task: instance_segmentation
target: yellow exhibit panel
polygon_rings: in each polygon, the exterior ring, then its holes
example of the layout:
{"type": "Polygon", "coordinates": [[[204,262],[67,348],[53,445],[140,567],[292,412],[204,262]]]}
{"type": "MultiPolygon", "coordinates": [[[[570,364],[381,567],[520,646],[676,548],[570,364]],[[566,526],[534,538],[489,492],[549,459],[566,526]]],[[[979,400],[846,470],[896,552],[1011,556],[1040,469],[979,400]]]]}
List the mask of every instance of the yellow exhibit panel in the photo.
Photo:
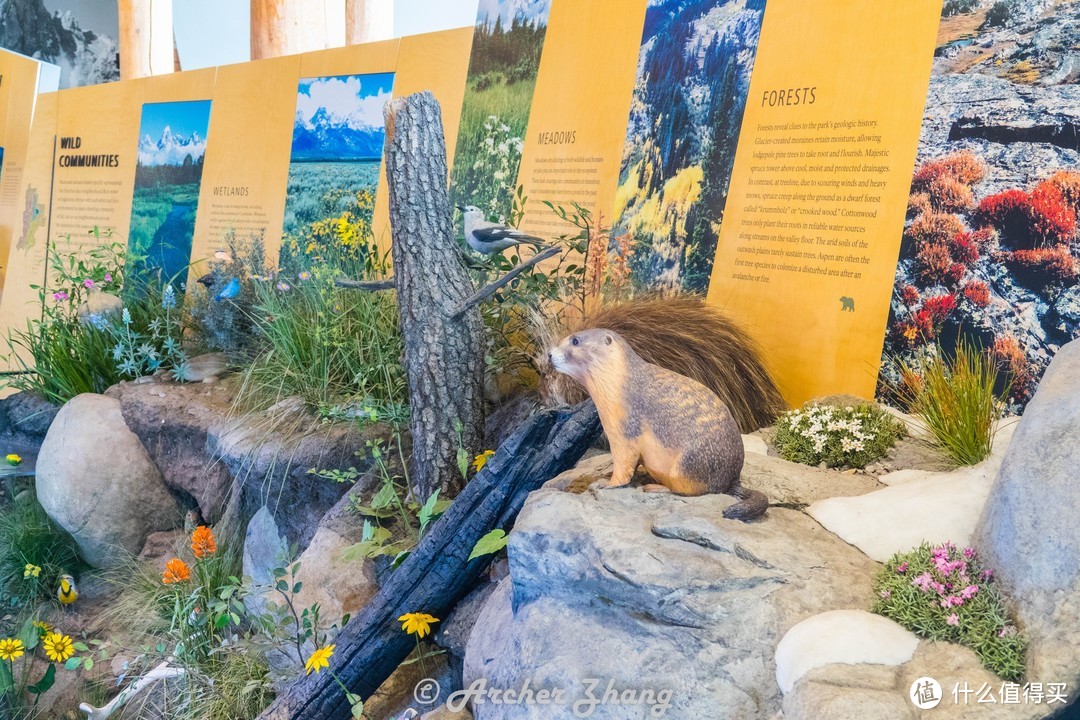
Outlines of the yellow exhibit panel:
{"type": "Polygon", "coordinates": [[[823,4],[770,0],[766,9],[707,301],[745,324],[762,347],[786,400],[794,406],[818,395],[840,393],[873,397],[928,81],[941,4],[936,0],[889,4],[848,1],[823,4]]]}

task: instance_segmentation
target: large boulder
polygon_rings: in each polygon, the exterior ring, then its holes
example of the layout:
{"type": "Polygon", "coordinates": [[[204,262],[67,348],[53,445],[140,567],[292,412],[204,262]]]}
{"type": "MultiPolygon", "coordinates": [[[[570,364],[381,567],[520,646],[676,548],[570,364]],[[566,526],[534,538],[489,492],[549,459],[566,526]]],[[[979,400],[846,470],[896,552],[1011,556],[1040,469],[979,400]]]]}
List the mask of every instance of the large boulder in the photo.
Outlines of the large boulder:
{"type": "MultiPolygon", "coordinates": [[[[582,698],[585,678],[604,679],[595,692],[603,693],[609,681],[617,688],[671,692],[669,717],[702,718],[772,717],[782,708],[773,653],[781,637],[799,621],[826,610],[867,608],[871,601],[870,579],[877,565],[799,511],[773,507],[762,521],[747,524],[722,518],[722,511],[735,500],[723,494],[691,498],[643,492],[635,487],[607,490],[595,486],[578,495],[551,486],[532,494],[518,519],[509,544],[510,574],[489,598],[475,624],[465,653],[464,686],[483,681],[493,688],[520,688],[528,678],[533,688],[564,689],[570,698],[582,698]]],[[[474,715],[480,719],[571,717],[571,709],[486,703],[474,705],[474,715]]],[[[592,716],[603,718],[648,717],[648,708],[601,705],[592,716]]]]}
{"type": "Polygon", "coordinates": [[[1031,638],[1028,663],[1029,677],[1067,683],[1075,697],[1080,664],[1080,539],[1075,520],[1075,509],[1080,506],[1080,486],[1076,476],[1080,461],[1080,341],[1073,341],[1060,349],[1048,369],[1017,428],[976,529],[976,542],[986,564],[995,570],[999,582],[1013,602],[1023,630],[1031,638]]]}
{"type": "Polygon", "coordinates": [[[126,426],[118,400],[100,395],[82,393],[61,407],[44,440],[37,465],[36,492],[39,501],[50,517],[74,537],[82,556],[90,565],[100,568],[115,566],[129,556],[137,555],[151,532],[173,529],[181,522],[181,512],[164,483],[160,473],[137,436],[126,426]]]}

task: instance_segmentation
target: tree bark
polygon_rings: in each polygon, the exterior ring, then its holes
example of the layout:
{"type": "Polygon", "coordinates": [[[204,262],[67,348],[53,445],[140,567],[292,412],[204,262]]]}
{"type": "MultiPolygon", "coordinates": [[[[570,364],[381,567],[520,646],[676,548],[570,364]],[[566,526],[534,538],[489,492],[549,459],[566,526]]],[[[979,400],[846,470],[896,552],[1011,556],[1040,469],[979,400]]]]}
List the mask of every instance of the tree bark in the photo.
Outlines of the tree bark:
{"type": "Polygon", "coordinates": [[[456,490],[464,483],[456,464],[459,445],[472,457],[480,448],[483,429],[483,393],[484,351],[482,319],[476,307],[455,317],[455,313],[473,292],[472,281],[454,241],[448,192],[446,148],[439,104],[428,91],[387,103],[385,161],[388,186],[394,276],[404,345],[404,364],[408,379],[413,445],[411,479],[422,501],[436,489],[456,490]]]}
{"type": "Polygon", "coordinates": [[[530,492],[556,475],[572,467],[599,435],[600,427],[595,407],[589,401],[572,409],[552,410],[536,415],[503,444],[481,472],[477,474],[409,556],[362,611],[348,623],[336,639],[337,647],[328,672],[302,677],[261,715],[260,720],[309,720],[350,717],[350,706],[334,675],[353,693],[365,699],[371,696],[416,646],[414,638],[403,632],[397,618],[404,613],[427,612],[442,620],[467,593],[492,560],[491,555],[467,560],[478,539],[497,527],[508,531],[530,492]]]}

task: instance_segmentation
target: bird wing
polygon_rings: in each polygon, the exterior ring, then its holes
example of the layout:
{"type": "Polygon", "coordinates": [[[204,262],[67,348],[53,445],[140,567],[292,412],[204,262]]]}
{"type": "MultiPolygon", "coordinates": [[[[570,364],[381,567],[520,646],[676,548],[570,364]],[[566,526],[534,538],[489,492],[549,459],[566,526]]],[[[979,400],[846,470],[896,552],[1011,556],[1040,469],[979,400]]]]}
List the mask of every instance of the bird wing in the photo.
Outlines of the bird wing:
{"type": "Polygon", "coordinates": [[[495,225],[495,226],[473,229],[473,235],[479,241],[485,243],[492,243],[509,240],[522,243],[535,243],[544,244],[544,240],[509,227],[495,225]]]}

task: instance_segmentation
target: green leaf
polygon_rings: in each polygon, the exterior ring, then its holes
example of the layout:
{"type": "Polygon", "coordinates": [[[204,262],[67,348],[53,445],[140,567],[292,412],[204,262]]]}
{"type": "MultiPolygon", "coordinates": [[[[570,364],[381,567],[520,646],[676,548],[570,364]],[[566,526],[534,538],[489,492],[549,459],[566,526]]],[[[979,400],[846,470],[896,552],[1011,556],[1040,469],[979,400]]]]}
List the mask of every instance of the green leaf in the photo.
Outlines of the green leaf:
{"type": "Polygon", "coordinates": [[[65,671],[66,670],[72,671],[77,669],[82,666],[83,662],[83,657],[75,656],[68,659],[64,664],[65,671]]]}
{"type": "Polygon", "coordinates": [[[289,586],[286,580],[279,580],[276,585],[276,589],[281,592],[288,592],[289,586]]]}
{"type": "Polygon", "coordinates": [[[73,648],[77,651],[81,652],[85,652],[89,651],[89,647],[83,642],[77,641],[73,643],[73,648]]]}
{"type": "Polygon", "coordinates": [[[463,447],[459,447],[457,451],[456,457],[459,471],[462,477],[467,481],[468,479],[468,467],[469,463],[468,452],[463,447]]]}
{"type": "Polygon", "coordinates": [[[398,497],[395,488],[391,482],[386,482],[371,500],[370,507],[373,509],[378,510],[389,507],[398,497]]]}
{"type": "Polygon", "coordinates": [[[40,695],[48,691],[53,685],[55,681],[56,668],[54,664],[50,664],[41,679],[33,685],[27,687],[27,691],[36,695],[40,695]]]}
{"type": "Polygon", "coordinates": [[[84,659],[84,668],[88,671],[92,670],[94,666],[94,662],[91,656],[84,659]]]}
{"type": "Polygon", "coordinates": [[[7,694],[14,691],[14,680],[12,676],[9,663],[0,662],[0,698],[4,697],[7,694]]]}
{"type": "Polygon", "coordinates": [[[347,692],[346,694],[346,698],[351,707],[351,717],[355,720],[359,720],[362,718],[364,709],[364,704],[360,696],[347,692]]]}
{"type": "Polygon", "coordinates": [[[302,581],[298,581],[293,585],[292,592],[296,594],[300,593],[303,586],[302,581]]]}
{"type": "Polygon", "coordinates": [[[494,529],[478,540],[471,553],[468,559],[470,561],[478,557],[498,552],[507,546],[508,540],[507,534],[502,529],[494,529]]]}
{"type": "Polygon", "coordinates": [[[434,517],[435,509],[439,499],[439,490],[435,490],[420,509],[417,515],[420,523],[421,531],[425,528],[434,517]]]}

